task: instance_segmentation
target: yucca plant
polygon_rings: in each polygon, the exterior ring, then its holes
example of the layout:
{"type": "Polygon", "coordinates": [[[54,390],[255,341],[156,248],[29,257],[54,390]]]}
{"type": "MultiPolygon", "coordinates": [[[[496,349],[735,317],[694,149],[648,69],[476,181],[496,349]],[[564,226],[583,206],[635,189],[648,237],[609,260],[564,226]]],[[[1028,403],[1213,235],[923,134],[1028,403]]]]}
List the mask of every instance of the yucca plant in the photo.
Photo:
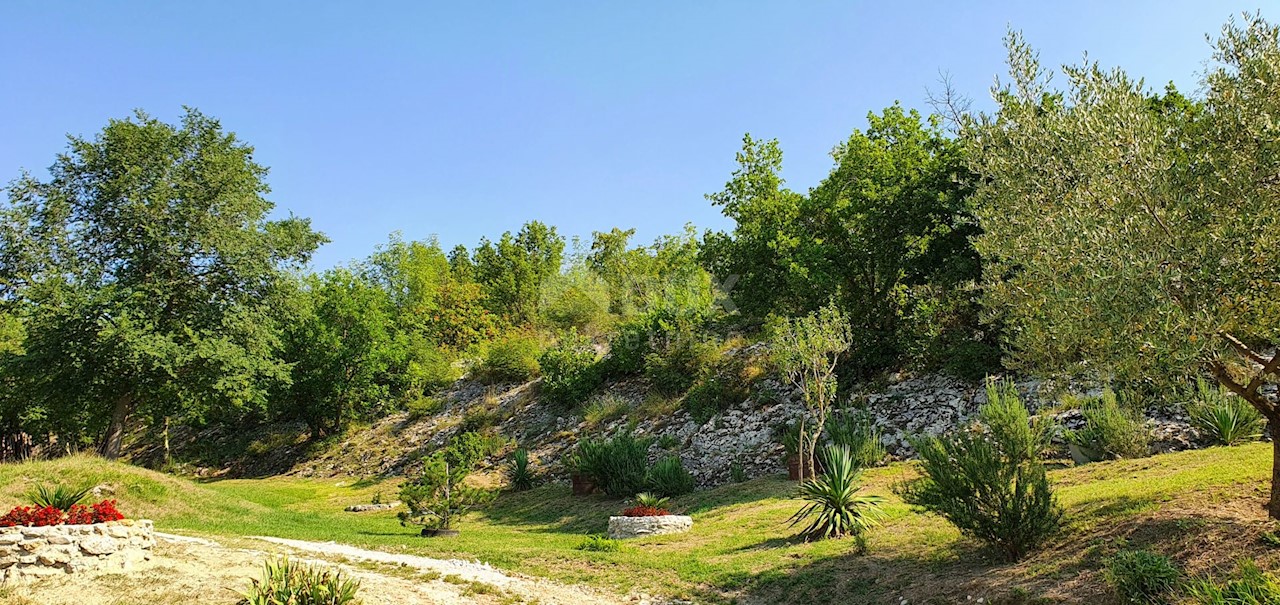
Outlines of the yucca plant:
{"type": "Polygon", "coordinates": [[[508,477],[511,485],[515,490],[520,491],[531,489],[534,483],[534,478],[529,463],[528,451],[522,448],[514,451],[512,455],[512,459],[508,471],[508,477]]]}
{"type": "Polygon", "coordinates": [[[87,487],[78,489],[59,484],[51,488],[44,484],[38,484],[27,496],[28,500],[35,506],[41,508],[50,507],[67,512],[71,507],[84,501],[91,489],[87,487]]]}
{"type": "Polygon", "coordinates": [[[356,595],[360,586],[359,581],[346,578],[339,571],[316,568],[290,561],[287,557],[275,560],[268,560],[264,565],[263,578],[251,580],[250,589],[243,594],[246,605],[361,605],[356,595]]]}
{"type": "Polygon", "coordinates": [[[828,446],[824,450],[823,458],[825,470],[800,486],[799,497],[808,503],[790,518],[791,527],[808,520],[809,524],[800,532],[805,540],[836,538],[851,536],[857,540],[859,550],[865,550],[865,532],[877,525],[884,516],[881,496],[860,496],[860,469],[855,463],[853,455],[846,446],[828,446]]]}
{"type": "Polygon", "coordinates": [[[642,492],[635,496],[636,505],[640,506],[661,509],[665,508],[669,502],[670,498],[647,492],[642,492]]]}
{"type": "Polygon", "coordinates": [[[1191,423],[1204,435],[1212,440],[1215,444],[1228,446],[1257,439],[1262,435],[1264,420],[1260,413],[1250,404],[1218,385],[1214,385],[1201,378],[1197,380],[1196,398],[1187,408],[1191,423]]]}

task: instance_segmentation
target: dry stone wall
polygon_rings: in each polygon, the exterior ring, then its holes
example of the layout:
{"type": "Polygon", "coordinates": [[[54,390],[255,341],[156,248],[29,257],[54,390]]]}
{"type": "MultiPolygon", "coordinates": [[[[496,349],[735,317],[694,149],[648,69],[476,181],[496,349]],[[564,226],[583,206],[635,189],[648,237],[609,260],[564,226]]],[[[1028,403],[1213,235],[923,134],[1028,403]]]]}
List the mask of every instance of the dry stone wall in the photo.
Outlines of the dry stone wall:
{"type": "Polygon", "coordinates": [[[65,525],[38,527],[23,526],[0,528],[0,581],[11,582],[45,576],[92,571],[120,572],[129,570],[137,564],[150,559],[155,542],[153,524],[148,520],[125,520],[91,525],[65,525]]]}

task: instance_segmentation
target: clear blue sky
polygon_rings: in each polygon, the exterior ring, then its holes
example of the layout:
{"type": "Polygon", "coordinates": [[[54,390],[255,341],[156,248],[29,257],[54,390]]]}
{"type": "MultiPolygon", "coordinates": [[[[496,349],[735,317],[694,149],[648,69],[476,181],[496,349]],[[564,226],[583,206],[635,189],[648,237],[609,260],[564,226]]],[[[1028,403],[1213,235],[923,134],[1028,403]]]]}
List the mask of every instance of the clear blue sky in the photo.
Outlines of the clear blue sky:
{"type": "Polygon", "coordinates": [[[804,191],[830,169],[829,149],[865,123],[865,114],[897,101],[921,108],[941,69],[951,73],[958,88],[985,106],[992,78],[1003,71],[1001,38],[1008,25],[1023,31],[1048,64],[1077,61],[1085,51],[1105,64],[1123,66],[1157,86],[1171,80],[1190,91],[1209,51],[1203,35],[1216,31],[1231,14],[1261,8],[1270,19],[1280,19],[1276,0],[1107,2],[450,2],[69,2],[6,0],[0,5],[0,54],[5,67],[0,106],[0,175],[7,182],[25,168],[42,175],[70,133],[88,135],[137,108],[172,121],[185,105],[196,106],[257,147],[256,159],[271,167],[269,180],[278,209],[309,217],[333,240],[315,258],[318,268],[365,256],[393,230],[415,239],[438,233],[443,245],[468,244],[538,218],[574,237],[617,226],[638,228],[642,243],[691,221],[701,228],[730,226],[702,196],[720,189],[729,176],[743,132],[781,140],[789,185],[804,191]]]}

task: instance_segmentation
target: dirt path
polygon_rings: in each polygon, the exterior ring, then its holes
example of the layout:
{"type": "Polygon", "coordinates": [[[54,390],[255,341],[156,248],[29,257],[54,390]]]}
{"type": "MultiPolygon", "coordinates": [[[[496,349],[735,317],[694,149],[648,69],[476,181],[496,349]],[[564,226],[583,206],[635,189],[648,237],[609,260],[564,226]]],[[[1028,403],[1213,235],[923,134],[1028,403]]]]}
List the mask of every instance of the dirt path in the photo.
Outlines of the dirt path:
{"type": "Polygon", "coordinates": [[[160,534],[152,560],[125,574],[78,574],[45,579],[29,584],[0,588],[0,602],[18,605],[111,605],[141,603],[163,603],[175,605],[236,604],[252,578],[259,577],[263,561],[285,554],[295,560],[334,567],[361,582],[360,595],[364,605],[449,605],[537,603],[543,605],[618,605],[622,603],[644,603],[641,599],[620,598],[586,588],[508,574],[484,564],[387,553],[332,543],[310,542],[267,537],[235,540],[226,545],[203,539],[160,534]]]}

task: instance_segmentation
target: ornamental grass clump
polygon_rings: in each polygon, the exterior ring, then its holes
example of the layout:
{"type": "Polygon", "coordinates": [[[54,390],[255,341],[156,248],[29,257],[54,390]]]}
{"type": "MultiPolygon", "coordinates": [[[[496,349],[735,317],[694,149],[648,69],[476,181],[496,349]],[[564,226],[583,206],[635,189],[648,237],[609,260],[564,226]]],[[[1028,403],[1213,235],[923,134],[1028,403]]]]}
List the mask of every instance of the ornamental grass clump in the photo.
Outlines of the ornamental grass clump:
{"type": "Polygon", "coordinates": [[[1083,428],[1065,433],[1067,440],[1078,447],[1093,451],[1105,458],[1138,458],[1148,454],[1151,434],[1141,413],[1130,406],[1122,405],[1116,393],[1108,389],[1101,396],[1082,399],[1080,407],[1085,423],[1083,428]]]}
{"type": "Polygon", "coordinates": [[[921,477],[899,487],[905,501],[923,510],[943,516],[965,534],[980,540],[995,548],[1009,561],[1017,561],[1056,532],[1061,524],[1063,515],[1038,454],[1044,429],[1034,427],[1022,403],[1006,391],[995,405],[989,403],[980,410],[981,425],[939,437],[920,439],[914,443],[921,460],[921,477]]]}
{"type": "Polygon", "coordinates": [[[1265,419],[1252,405],[1219,385],[1212,385],[1201,377],[1197,380],[1196,397],[1187,407],[1191,424],[1204,436],[1211,440],[1215,445],[1229,446],[1258,439],[1262,434],[1265,419]]]}
{"type": "Polygon", "coordinates": [[[249,590],[244,593],[242,603],[246,605],[360,605],[361,601],[357,597],[361,582],[343,576],[340,571],[318,568],[291,561],[287,558],[265,562],[262,578],[252,580],[249,590]]]}
{"type": "Polygon", "coordinates": [[[646,489],[648,451],[652,439],[634,437],[630,431],[625,431],[609,439],[585,439],[579,442],[572,461],[576,471],[580,474],[591,478],[606,494],[617,497],[631,495],[646,489]]]}
{"type": "Polygon", "coordinates": [[[856,539],[859,550],[865,550],[865,533],[877,525],[884,518],[882,497],[860,495],[860,468],[856,465],[854,457],[846,446],[828,445],[823,452],[824,471],[812,479],[801,484],[799,496],[808,503],[791,517],[790,524],[794,526],[805,521],[810,523],[800,532],[806,541],[850,536],[856,539]]]}
{"type": "Polygon", "coordinates": [[[1181,573],[1168,557],[1144,550],[1122,550],[1108,559],[1105,577],[1108,583],[1116,592],[1123,602],[1141,605],[1161,605],[1169,603],[1179,584],[1181,573]]]}
{"type": "Polygon", "coordinates": [[[670,497],[683,495],[693,492],[695,487],[694,477],[684,468],[681,459],[675,456],[669,456],[661,459],[648,470],[645,482],[648,490],[662,496],[670,497]]]}

